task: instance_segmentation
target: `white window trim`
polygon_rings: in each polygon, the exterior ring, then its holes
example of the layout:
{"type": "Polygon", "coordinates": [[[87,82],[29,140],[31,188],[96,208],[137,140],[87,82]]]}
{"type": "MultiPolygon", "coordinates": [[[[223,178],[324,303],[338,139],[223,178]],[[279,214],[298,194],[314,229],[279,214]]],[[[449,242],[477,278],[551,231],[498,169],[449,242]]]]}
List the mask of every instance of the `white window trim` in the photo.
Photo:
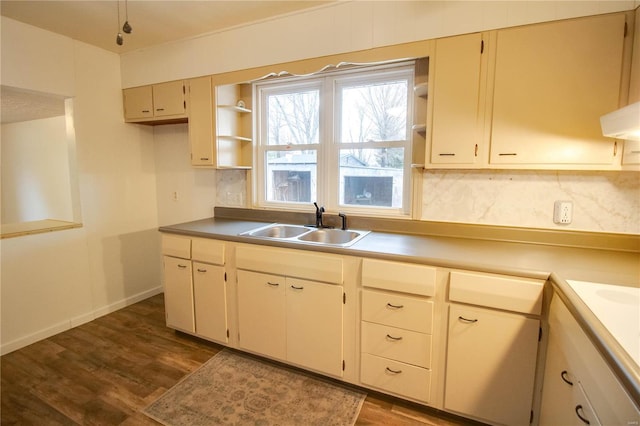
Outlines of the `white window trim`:
{"type": "Polygon", "coordinates": [[[255,107],[256,112],[254,155],[254,171],[251,184],[254,193],[253,200],[253,207],[263,209],[278,209],[292,211],[308,211],[315,201],[324,206],[328,213],[343,212],[363,216],[403,218],[410,219],[415,209],[413,203],[420,201],[414,199],[414,184],[415,177],[411,167],[413,134],[412,130],[413,110],[414,61],[398,64],[371,66],[330,72],[312,77],[288,77],[254,83],[255,107]],[[372,82],[370,72],[381,71],[381,76],[372,78],[387,81],[389,74],[405,74],[408,80],[407,105],[406,141],[338,143],[340,127],[336,124],[340,119],[339,107],[328,109],[322,105],[324,99],[332,99],[338,96],[335,88],[337,80],[342,84],[355,81],[372,82]],[[339,205],[339,150],[353,147],[361,149],[388,147],[404,147],[403,190],[403,207],[359,207],[351,205],[339,205]],[[327,140],[325,135],[332,135],[331,140],[323,146],[316,144],[266,146],[266,126],[261,125],[266,122],[266,108],[262,108],[266,94],[278,93],[280,85],[288,84],[282,91],[287,92],[299,80],[299,87],[318,87],[318,79],[322,79],[320,99],[321,105],[319,129],[319,141],[327,140]],[[317,184],[317,199],[309,202],[278,202],[266,200],[265,157],[267,151],[284,151],[289,150],[317,150],[317,175],[326,177],[317,184]],[[355,74],[350,78],[347,74],[355,74]]]}

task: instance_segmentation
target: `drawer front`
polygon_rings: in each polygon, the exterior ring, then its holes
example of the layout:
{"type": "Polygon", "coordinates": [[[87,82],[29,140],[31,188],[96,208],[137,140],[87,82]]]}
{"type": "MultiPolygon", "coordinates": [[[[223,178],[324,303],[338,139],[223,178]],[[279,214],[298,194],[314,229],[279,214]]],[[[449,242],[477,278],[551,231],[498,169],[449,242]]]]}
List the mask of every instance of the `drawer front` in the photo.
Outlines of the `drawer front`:
{"type": "Polygon", "coordinates": [[[362,286],[409,293],[425,296],[434,296],[435,292],[436,272],[436,268],[422,265],[379,260],[373,259],[363,259],[362,286]]]}
{"type": "Polygon", "coordinates": [[[192,260],[218,265],[225,265],[225,246],[223,242],[215,240],[198,238],[194,238],[192,241],[192,260]]]}
{"type": "Polygon", "coordinates": [[[430,368],[431,364],[431,358],[432,336],[427,334],[366,322],[362,322],[362,351],[374,355],[399,361],[409,364],[426,368],[430,368]]]}
{"type": "Polygon", "coordinates": [[[449,297],[451,301],[455,301],[517,312],[540,315],[542,306],[542,297],[544,284],[543,280],[510,277],[497,275],[452,271],[450,275],[450,290],[449,297]]]}
{"type": "Polygon", "coordinates": [[[164,234],[162,237],[162,254],[168,256],[176,257],[186,259],[191,259],[191,239],[187,237],[177,236],[164,234]]]}
{"type": "Polygon", "coordinates": [[[433,302],[419,298],[375,291],[365,289],[362,293],[362,320],[384,325],[402,328],[428,334],[432,334],[433,312],[433,302]]]}
{"type": "Polygon", "coordinates": [[[317,281],[339,284],[343,283],[342,257],[337,256],[299,250],[294,250],[247,245],[239,245],[236,250],[236,264],[237,268],[317,281]]]}
{"type": "Polygon", "coordinates": [[[390,360],[364,353],[361,359],[361,382],[366,385],[402,396],[425,402],[430,402],[431,376],[431,371],[427,369],[414,366],[404,363],[390,360]]]}

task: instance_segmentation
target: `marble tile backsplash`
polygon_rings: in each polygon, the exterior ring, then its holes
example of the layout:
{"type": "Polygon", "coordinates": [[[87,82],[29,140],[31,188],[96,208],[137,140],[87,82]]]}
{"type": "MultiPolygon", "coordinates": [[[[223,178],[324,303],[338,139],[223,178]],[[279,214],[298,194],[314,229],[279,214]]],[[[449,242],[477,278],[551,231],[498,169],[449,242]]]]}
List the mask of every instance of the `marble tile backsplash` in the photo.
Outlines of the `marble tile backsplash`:
{"type": "MultiPolygon", "coordinates": [[[[423,177],[422,220],[561,230],[640,234],[640,174],[636,172],[594,172],[487,170],[444,170],[430,171],[424,170],[423,177]],[[564,226],[553,223],[553,208],[555,200],[565,200],[573,202],[573,222],[564,226]]],[[[246,172],[242,170],[218,170],[216,206],[237,207],[246,206],[246,172]]]]}
{"type": "Polygon", "coordinates": [[[588,172],[491,170],[485,171],[425,171],[423,177],[422,220],[552,229],[564,229],[585,231],[640,234],[640,175],[636,172],[588,172]],[[555,200],[565,200],[573,202],[573,219],[571,224],[561,225],[553,223],[553,209],[555,200]]]}

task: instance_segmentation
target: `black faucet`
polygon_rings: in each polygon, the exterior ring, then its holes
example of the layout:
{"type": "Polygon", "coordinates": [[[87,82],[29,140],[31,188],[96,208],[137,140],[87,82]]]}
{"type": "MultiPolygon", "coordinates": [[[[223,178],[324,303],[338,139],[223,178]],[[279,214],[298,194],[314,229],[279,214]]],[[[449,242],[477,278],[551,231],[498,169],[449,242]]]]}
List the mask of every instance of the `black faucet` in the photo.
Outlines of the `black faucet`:
{"type": "Polygon", "coordinates": [[[316,225],[314,225],[318,228],[324,228],[322,217],[322,216],[325,211],[324,207],[319,207],[317,203],[318,202],[314,202],[314,205],[316,209],[316,225]]]}
{"type": "Polygon", "coordinates": [[[347,228],[346,222],[347,220],[346,214],[345,214],[341,212],[337,215],[341,218],[342,222],[341,230],[346,230],[347,228]]]}

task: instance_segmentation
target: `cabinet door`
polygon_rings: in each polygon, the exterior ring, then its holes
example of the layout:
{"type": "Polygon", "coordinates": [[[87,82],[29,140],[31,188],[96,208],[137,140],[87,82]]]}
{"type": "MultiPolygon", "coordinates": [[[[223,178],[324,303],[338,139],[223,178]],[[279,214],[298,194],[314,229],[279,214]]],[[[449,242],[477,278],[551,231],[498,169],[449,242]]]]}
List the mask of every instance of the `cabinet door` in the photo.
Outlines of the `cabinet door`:
{"type": "Polygon", "coordinates": [[[287,278],[286,282],[287,360],[293,363],[335,376],[342,376],[343,346],[343,291],[341,286],[320,283],[297,279],[287,278]]]}
{"type": "Polygon", "coordinates": [[[244,349],[283,360],[286,359],[285,296],[285,278],[281,276],[263,274],[241,270],[237,270],[238,288],[238,306],[239,346],[244,349]]]}
{"type": "Polygon", "coordinates": [[[154,116],[159,117],[175,115],[183,115],[186,113],[185,90],[183,81],[175,81],[171,82],[158,84],[153,85],[153,98],[154,116]]]}
{"type": "Polygon", "coordinates": [[[210,264],[193,262],[193,277],[195,308],[195,330],[198,335],[224,343],[228,343],[228,338],[226,292],[226,284],[224,267],[220,266],[215,266],[210,264]]]}
{"type": "Polygon", "coordinates": [[[167,326],[191,333],[195,333],[194,307],[193,303],[192,266],[190,260],[164,256],[164,290],[166,317],[167,326]]]}
{"type": "Polygon", "coordinates": [[[612,166],[615,159],[615,140],[602,136],[599,117],[618,108],[622,73],[625,14],[612,14],[498,30],[497,37],[490,162],[494,164],[571,165],[589,165],[612,166]]]}
{"type": "Polygon", "coordinates": [[[431,148],[427,153],[426,163],[441,164],[473,164],[477,162],[482,137],[483,111],[481,95],[482,33],[437,39],[434,72],[434,84],[432,89],[433,103],[432,111],[433,117],[431,139],[431,148]]]}
{"type": "Polygon", "coordinates": [[[577,417],[574,411],[574,388],[577,384],[577,379],[569,365],[553,330],[550,330],[548,343],[542,394],[542,400],[539,425],[544,426],[569,425],[576,424],[577,417]]]}
{"type": "Polygon", "coordinates": [[[215,101],[212,86],[212,82],[210,77],[203,77],[189,80],[189,118],[188,123],[192,165],[197,166],[215,166],[215,143],[214,138],[215,130],[215,116],[213,106],[215,101]]]}
{"type": "Polygon", "coordinates": [[[444,405],[446,409],[471,416],[492,423],[515,425],[528,425],[532,406],[538,342],[539,321],[522,316],[478,308],[450,305],[444,405]]]}
{"type": "Polygon", "coordinates": [[[125,120],[129,120],[153,117],[153,105],[152,86],[144,86],[142,87],[138,87],[126,89],[123,90],[123,99],[125,120]]]}

